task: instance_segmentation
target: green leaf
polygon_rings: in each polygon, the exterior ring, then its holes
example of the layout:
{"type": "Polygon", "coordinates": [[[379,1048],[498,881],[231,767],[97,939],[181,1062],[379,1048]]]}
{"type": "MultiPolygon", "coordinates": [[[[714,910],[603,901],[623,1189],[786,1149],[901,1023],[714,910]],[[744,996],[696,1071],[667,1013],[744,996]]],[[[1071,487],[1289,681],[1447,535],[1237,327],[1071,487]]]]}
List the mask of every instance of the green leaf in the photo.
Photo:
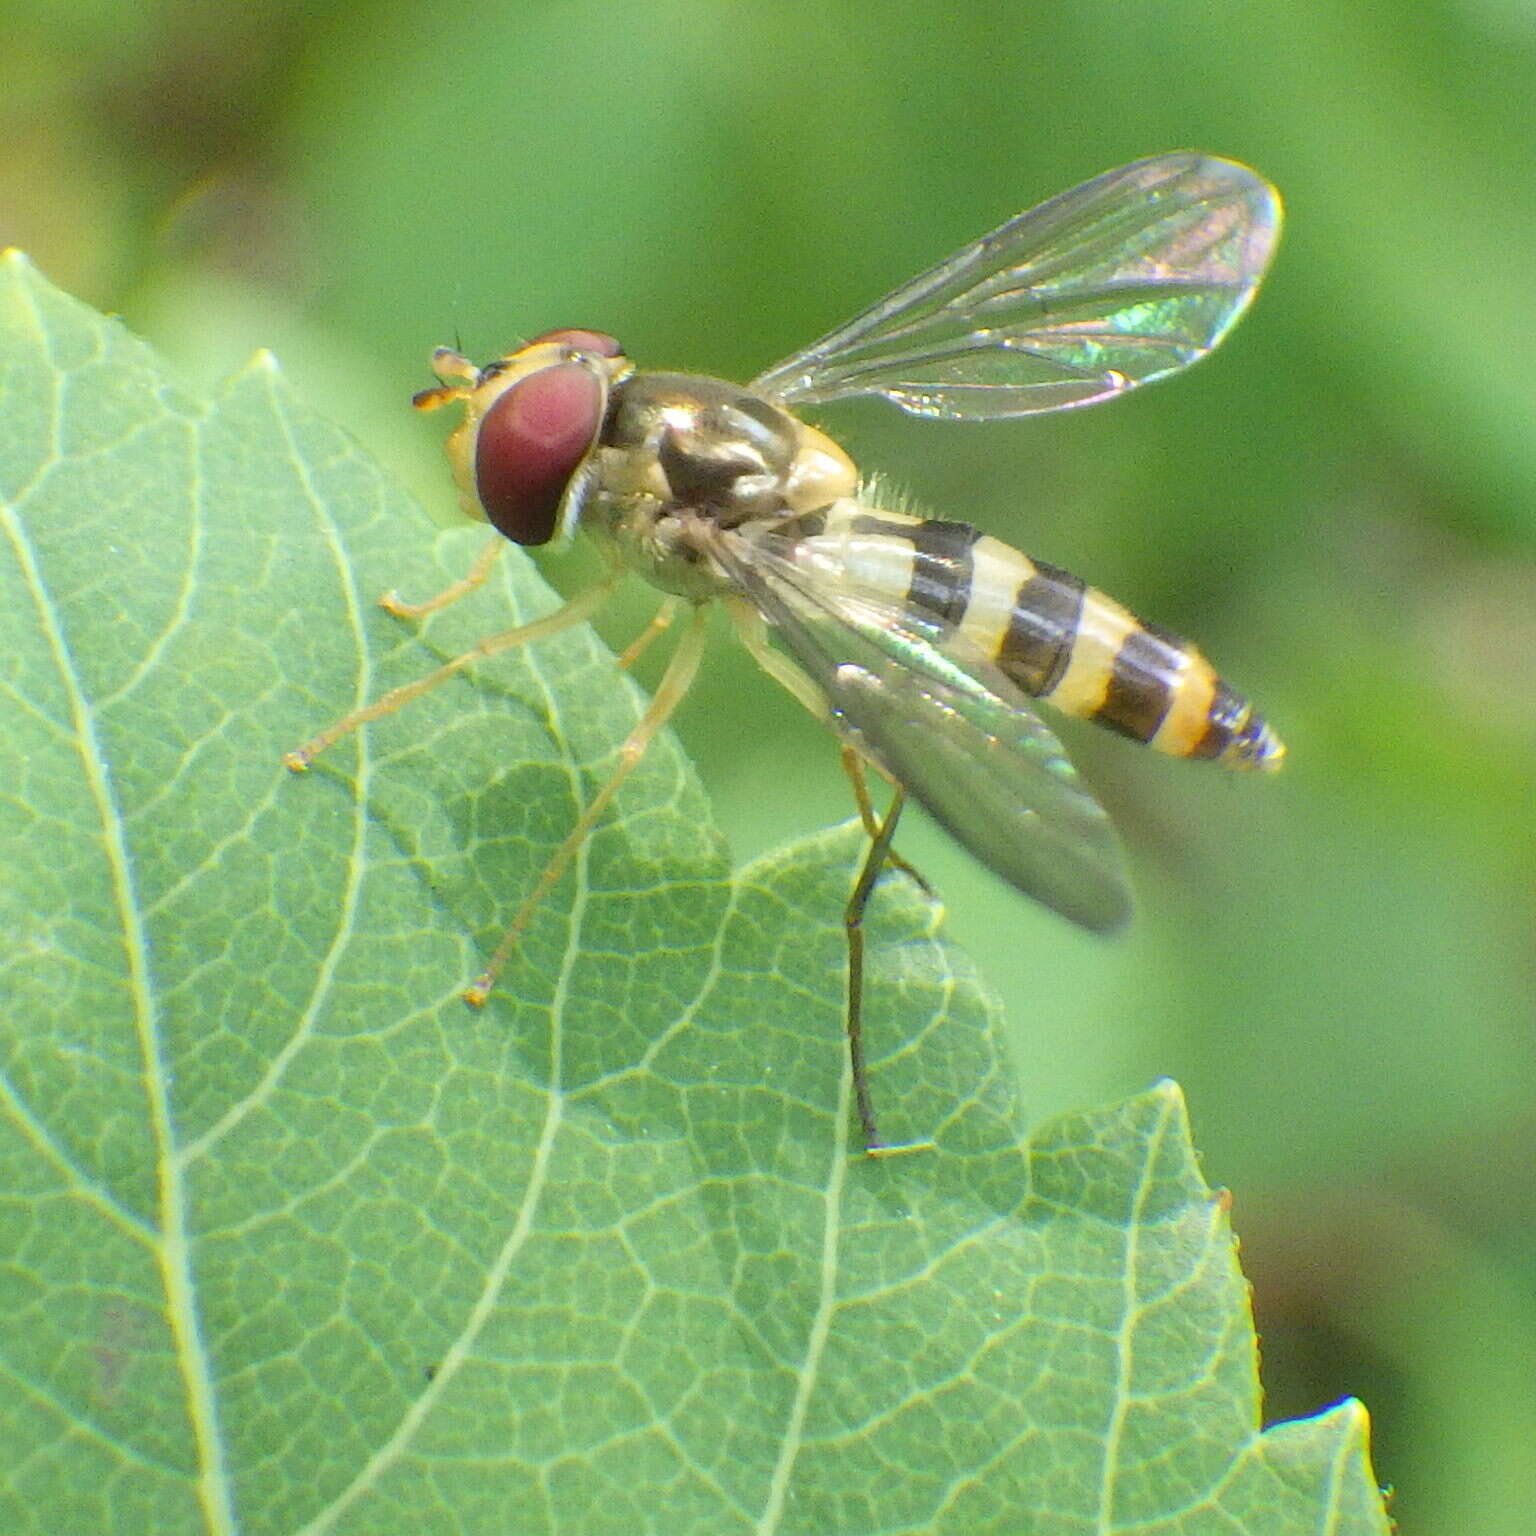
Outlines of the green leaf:
{"type": "Polygon", "coordinates": [[[658,747],[535,921],[490,1006],[472,1014],[458,993],[604,771],[638,697],[585,632],[499,659],[347,739],[298,780],[278,760],[312,729],[552,597],[525,564],[415,634],[370,605],[387,585],[423,594],[465,567],[474,538],[437,537],[354,443],[294,402],[263,358],[208,403],[181,394],[140,343],[52,290],[14,256],[0,270],[0,527],[4,533],[0,1101],[0,1527],[9,1532],[1113,1532],[1383,1532],[1358,1405],[1260,1434],[1255,1341],[1223,1203],[1199,1179],[1175,1088],[1050,1125],[1020,1146],[989,1004],[913,886],[893,876],[876,902],[872,939],[874,1090],[891,1134],[936,1137],[938,1151],[872,1162],[854,1155],[841,1024],[842,908],[859,836],[842,827],[731,874],[698,788],[670,741],[658,747]]]}

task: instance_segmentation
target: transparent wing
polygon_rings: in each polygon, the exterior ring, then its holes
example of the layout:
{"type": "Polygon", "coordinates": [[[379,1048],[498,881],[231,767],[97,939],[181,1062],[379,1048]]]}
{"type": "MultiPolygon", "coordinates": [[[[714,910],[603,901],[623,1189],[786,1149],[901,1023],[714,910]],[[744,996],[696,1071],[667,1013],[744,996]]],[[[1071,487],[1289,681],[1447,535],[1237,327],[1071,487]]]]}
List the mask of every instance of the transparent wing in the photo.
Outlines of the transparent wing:
{"type": "Polygon", "coordinates": [[[1109,932],[1125,923],[1131,909],[1120,846],[1107,816],[1078,776],[1059,743],[1023,693],[986,660],[915,613],[865,593],[846,590],[794,562],[792,540],[759,530],[722,533],[714,553],[722,568],[769,622],[787,652],[824,695],[839,734],[903,785],[969,852],[1022,891],[1086,928],[1109,932]]]}
{"type": "Polygon", "coordinates": [[[1269,262],[1280,227],[1280,199],[1274,188],[1246,166],[1189,151],[1145,159],[1098,177],[1010,220],[754,380],[753,388],[789,406],[815,404],[858,395],[882,395],[913,415],[976,421],[1037,413],[1094,403],[1184,368],[1212,350],[1246,309],[1269,262]]]}

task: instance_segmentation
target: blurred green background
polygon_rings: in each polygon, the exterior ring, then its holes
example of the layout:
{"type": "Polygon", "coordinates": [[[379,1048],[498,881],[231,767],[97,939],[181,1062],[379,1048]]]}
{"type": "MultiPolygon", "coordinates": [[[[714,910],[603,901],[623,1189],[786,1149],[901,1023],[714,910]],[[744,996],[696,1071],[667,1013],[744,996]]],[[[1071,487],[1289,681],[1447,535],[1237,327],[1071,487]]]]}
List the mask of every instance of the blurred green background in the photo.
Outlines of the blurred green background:
{"type": "MultiPolygon", "coordinates": [[[[1082,937],[990,880],[915,817],[902,847],[946,893],[953,931],[1004,997],[1031,1114],[1118,1098],[1167,1073],[1185,1084],[1211,1181],[1231,1186],[1263,1342],[1272,1416],[1293,1416],[1358,1391],[1374,1411],[1377,1464],[1406,1531],[1529,1533],[1536,1500],[1536,942],[1536,175],[1536,0],[1084,6],[946,1],[914,8],[820,0],[452,5],[85,0],[52,7],[0,4],[0,242],[24,246],[52,278],[150,336],[194,380],[210,381],[270,345],[315,404],[353,429],[443,516],[453,504],[436,427],[405,409],[436,343],[484,357],[556,324],[612,330],[642,364],[747,377],[1006,215],[1109,167],[1156,151],[1192,146],[1253,162],[1286,194],[1287,239],[1255,309],[1218,356],[1182,379],[1101,411],[974,428],[914,422],[878,405],[837,407],[822,422],[938,514],[974,521],[1192,637],[1267,711],[1292,748],[1286,774],[1263,783],[1157,759],[1089,729],[1062,733],[1127,833],[1142,903],[1133,935],[1112,945],[1082,937]]],[[[724,645],[679,723],[741,856],[849,814],[833,746],[801,712],[724,645]]],[[[650,609],[640,592],[603,629],[621,644],[650,609]]],[[[581,580],[575,555],[545,565],[558,586],[581,580]]]]}

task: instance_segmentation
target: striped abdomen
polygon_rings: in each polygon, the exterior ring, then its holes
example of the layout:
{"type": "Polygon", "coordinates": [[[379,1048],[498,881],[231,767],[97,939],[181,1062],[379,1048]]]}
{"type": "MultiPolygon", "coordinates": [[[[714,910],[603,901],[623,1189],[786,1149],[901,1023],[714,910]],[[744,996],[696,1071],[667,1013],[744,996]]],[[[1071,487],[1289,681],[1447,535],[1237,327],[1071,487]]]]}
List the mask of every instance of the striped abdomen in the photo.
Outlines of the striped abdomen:
{"type": "Polygon", "coordinates": [[[1172,755],[1213,759],[1234,767],[1272,770],[1280,765],[1285,748],[1253,706],[1225,684],[1195,646],[1159,626],[1144,623],[1109,597],[1061,569],[1036,561],[967,525],[871,509],[847,499],[784,527],[804,539],[808,557],[833,561],[850,584],[905,603],[956,631],[1028,694],[1172,755]]]}

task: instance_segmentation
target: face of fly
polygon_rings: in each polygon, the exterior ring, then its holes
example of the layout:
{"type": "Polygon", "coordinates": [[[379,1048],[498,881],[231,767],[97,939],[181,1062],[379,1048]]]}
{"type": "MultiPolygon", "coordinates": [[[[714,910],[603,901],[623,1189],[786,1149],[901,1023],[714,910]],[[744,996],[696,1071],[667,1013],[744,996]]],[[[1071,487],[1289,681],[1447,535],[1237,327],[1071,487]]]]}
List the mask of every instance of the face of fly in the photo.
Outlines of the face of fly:
{"type": "Polygon", "coordinates": [[[662,589],[701,599],[728,588],[690,540],[692,520],[724,528],[813,510],[856,492],[859,474],[846,453],[825,434],[748,388],[701,376],[636,371],[615,339],[597,332],[567,329],[549,333],[481,369],[446,348],[433,356],[442,384],[415,397],[419,409],[458,400],[466,413],[447,443],[465,509],[525,547],[563,539],[580,523],[609,543],[618,559],[662,589]]]}
{"type": "Polygon", "coordinates": [[[443,384],[415,396],[417,409],[431,409],[453,400],[464,403],[464,416],[446,444],[465,512],[488,521],[511,542],[535,547],[569,535],[579,514],[583,468],[595,447],[614,384],[634,370],[617,341],[602,332],[568,328],[548,332],[481,368],[447,348],[436,351],[432,364],[443,384]]]}

